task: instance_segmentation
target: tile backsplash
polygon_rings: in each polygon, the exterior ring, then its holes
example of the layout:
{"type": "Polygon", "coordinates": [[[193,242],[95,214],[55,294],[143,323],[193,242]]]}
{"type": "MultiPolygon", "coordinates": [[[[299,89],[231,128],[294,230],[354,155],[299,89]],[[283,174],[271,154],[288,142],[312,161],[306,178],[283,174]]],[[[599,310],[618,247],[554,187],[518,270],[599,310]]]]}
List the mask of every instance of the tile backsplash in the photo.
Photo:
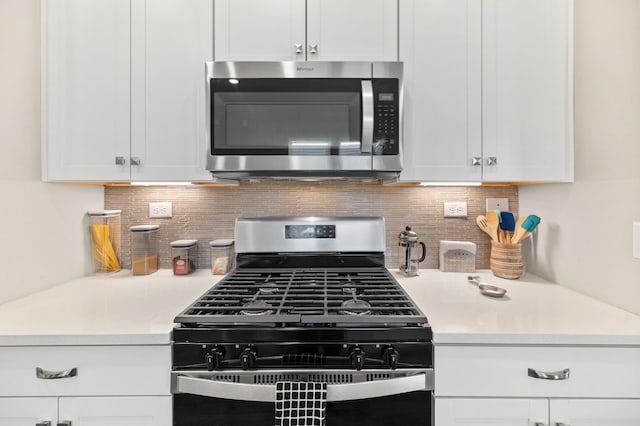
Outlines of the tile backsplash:
{"type": "Polygon", "coordinates": [[[169,242],[179,239],[198,239],[198,268],[210,268],[209,241],[220,238],[233,238],[235,218],[242,216],[384,216],[386,224],[386,263],[389,268],[396,268],[398,263],[398,234],[408,224],[427,245],[427,255],[423,268],[438,268],[438,249],[440,240],[471,241],[478,245],[477,268],[489,268],[490,239],[475,225],[475,216],[485,213],[485,197],[508,198],[511,212],[518,213],[518,188],[513,186],[450,187],[383,186],[374,184],[334,182],[275,182],[244,183],[237,187],[215,186],[174,186],[170,187],[132,186],[105,186],[105,209],[122,209],[122,266],[130,269],[130,243],[129,226],[143,224],[160,224],[158,235],[160,246],[160,268],[171,268],[169,242]],[[173,217],[169,219],[152,219],[148,218],[149,202],[168,201],[173,203],[173,217]],[[443,218],[443,205],[445,201],[466,201],[468,205],[468,218],[443,218]]]}

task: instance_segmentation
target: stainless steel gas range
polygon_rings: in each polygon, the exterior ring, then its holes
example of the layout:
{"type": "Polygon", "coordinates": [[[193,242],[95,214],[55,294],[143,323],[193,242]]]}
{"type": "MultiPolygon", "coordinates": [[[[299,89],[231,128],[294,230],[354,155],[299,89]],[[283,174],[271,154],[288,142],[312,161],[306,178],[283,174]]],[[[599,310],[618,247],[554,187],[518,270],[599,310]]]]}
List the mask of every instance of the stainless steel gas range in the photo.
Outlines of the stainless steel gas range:
{"type": "Polygon", "coordinates": [[[172,385],[174,396],[174,426],[213,424],[233,426],[237,425],[316,424],[275,422],[276,385],[286,382],[326,383],[326,409],[321,419],[331,426],[354,424],[381,425],[432,424],[433,361],[432,332],[426,318],[384,266],[384,219],[371,217],[348,218],[326,217],[238,218],[236,225],[237,268],[176,317],[177,326],[174,331],[172,385]]]}

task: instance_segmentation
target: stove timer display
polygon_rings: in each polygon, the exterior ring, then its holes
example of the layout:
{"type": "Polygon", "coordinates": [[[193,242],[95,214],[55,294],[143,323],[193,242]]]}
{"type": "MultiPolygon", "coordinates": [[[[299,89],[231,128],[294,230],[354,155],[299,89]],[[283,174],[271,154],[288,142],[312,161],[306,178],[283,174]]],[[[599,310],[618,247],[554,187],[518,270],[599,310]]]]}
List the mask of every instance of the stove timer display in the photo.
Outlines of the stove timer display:
{"type": "Polygon", "coordinates": [[[335,225],[285,225],[285,239],[335,239],[335,225]]]}

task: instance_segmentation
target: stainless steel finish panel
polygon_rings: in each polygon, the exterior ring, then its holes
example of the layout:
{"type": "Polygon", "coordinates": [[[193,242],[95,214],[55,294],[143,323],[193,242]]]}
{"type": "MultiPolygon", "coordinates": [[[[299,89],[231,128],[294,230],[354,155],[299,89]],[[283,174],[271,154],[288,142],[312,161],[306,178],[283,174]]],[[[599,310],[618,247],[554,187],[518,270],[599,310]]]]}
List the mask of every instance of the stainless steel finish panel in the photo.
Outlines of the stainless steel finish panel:
{"type": "Polygon", "coordinates": [[[373,78],[398,78],[402,83],[403,71],[403,62],[372,62],[372,74],[373,78]]]}
{"type": "Polygon", "coordinates": [[[263,372],[241,370],[237,371],[225,370],[222,374],[227,377],[233,377],[236,381],[219,381],[214,379],[219,373],[206,371],[185,373],[181,372],[172,372],[172,393],[185,393],[204,396],[246,401],[267,402],[275,402],[275,384],[254,384],[271,381],[259,379],[263,376],[279,376],[289,378],[296,377],[301,381],[316,380],[313,376],[332,375],[339,375],[350,376],[354,382],[337,384],[329,383],[327,387],[327,402],[346,401],[375,398],[400,394],[416,391],[433,391],[434,380],[433,369],[416,369],[414,370],[363,370],[357,371],[351,370],[311,371],[297,370],[270,370],[263,372]],[[391,378],[376,380],[370,378],[388,374],[391,378]]]}
{"type": "Polygon", "coordinates": [[[393,171],[399,173],[402,169],[402,159],[401,155],[380,155],[372,157],[372,165],[373,171],[380,172],[389,171],[393,171]]]}
{"type": "Polygon", "coordinates": [[[374,112],[374,104],[372,82],[369,80],[364,80],[361,82],[362,104],[362,129],[361,152],[371,154],[372,150],[373,142],[374,112]]]}
{"type": "Polygon", "coordinates": [[[372,62],[308,62],[286,61],[284,62],[207,62],[207,80],[214,78],[326,78],[355,78],[370,79],[372,75],[372,62]]]}
{"type": "Polygon", "coordinates": [[[213,156],[209,155],[207,162],[207,169],[217,172],[256,171],[326,171],[354,170],[371,171],[371,155],[330,156],[283,155],[218,156],[213,156]]]}
{"type": "Polygon", "coordinates": [[[285,253],[326,252],[385,252],[385,227],[384,218],[380,217],[263,217],[261,218],[237,218],[235,228],[235,243],[236,253],[272,253],[276,252],[285,253]],[[320,239],[285,239],[285,225],[336,225],[335,239],[324,238],[320,239]]]}

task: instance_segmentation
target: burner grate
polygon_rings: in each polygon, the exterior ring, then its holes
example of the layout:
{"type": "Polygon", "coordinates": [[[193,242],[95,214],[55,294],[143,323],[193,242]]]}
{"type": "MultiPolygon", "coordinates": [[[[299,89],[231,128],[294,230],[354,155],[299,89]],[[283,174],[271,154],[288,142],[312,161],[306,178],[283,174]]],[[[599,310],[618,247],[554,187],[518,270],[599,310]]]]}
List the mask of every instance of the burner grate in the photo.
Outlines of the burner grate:
{"type": "Polygon", "coordinates": [[[296,269],[236,270],[204,294],[175,319],[180,323],[254,323],[258,322],[293,323],[389,323],[416,323],[427,322],[425,317],[386,269],[382,268],[358,269],[319,269],[296,269]]]}

